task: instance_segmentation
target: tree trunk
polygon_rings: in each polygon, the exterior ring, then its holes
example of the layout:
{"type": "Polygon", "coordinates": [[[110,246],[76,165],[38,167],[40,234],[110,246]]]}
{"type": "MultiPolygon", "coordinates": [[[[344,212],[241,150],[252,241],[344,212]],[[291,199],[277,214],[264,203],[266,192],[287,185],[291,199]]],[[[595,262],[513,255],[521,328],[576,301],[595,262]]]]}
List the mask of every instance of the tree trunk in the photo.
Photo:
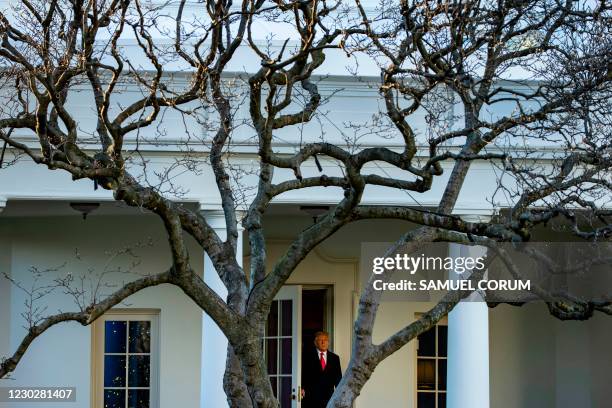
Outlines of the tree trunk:
{"type": "Polygon", "coordinates": [[[375,367],[370,367],[366,364],[357,364],[351,362],[343,377],[327,406],[329,408],[352,408],[355,399],[359,396],[362,389],[365,384],[369,379],[375,367]]]}
{"type": "Polygon", "coordinates": [[[245,340],[235,347],[236,356],[240,363],[242,370],[242,377],[248,390],[251,400],[251,406],[254,408],[279,408],[278,400],[274,396],[267,372],[263,357],[263,352],[259,337],[253,333],[245,333],[245,340]]]}
{"type": "Polygon", "coordinates": [[[224,375],[223,383],[229,406],[232,408],[253,408],[253,404],[247,387],[244,378],[239,359],[237,358],[231,345],[228,344],[226,369],[224,375]]]}

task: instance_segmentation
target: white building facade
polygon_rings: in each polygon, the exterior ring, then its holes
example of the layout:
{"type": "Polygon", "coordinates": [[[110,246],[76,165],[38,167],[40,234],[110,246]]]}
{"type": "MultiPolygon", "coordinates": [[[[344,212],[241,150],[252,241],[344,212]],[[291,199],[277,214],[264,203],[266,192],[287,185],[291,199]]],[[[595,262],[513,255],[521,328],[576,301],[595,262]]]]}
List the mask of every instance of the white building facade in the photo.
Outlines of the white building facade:
{"type": "MultiPolygon", "coordinates": [[[[585,322],[554,320],[543,303],[489,308],[482,302],[462,303],[426,336],[412,342],[380,364],[358,398],[354,407],[417,408],[605,408],[612,400],[607,373],[612,365],[612,321],[600,314],[585,322]]],[[[0,271],[11,279],[0,279],[0,356],[11,356],[23,337],[28,313],[51,313],[74,310],[83,297],[57,289],[37,300],[30,295],[57,279],[82,279],[84,292],[91,293],[93,285],[101,281],[100,296],[140,274],[158,272],[169,265],[170,254],[163,225],[155,215],[114,202],[111,192],[94,188],[90,181],[72,181],[68,174],[38,166],[23,157],[13,165],[0,169],[0,271]],[[69,204],[81,202],[101,204],[85,220],[69,204]]],[[[103,408],[105,391],[126,402],[112,406],[211,408],[228,406],[222,385],[227,341],[211,319],[175,286],[161,285],[137,292],[90,327],[68,322],[53,328],[34,341],[10,379],[0,380],[0,387],[75,387],[77,400],[66,404],[38,402],[37,407],[103,408]],[[109,373],[113,361],[135,372],[109,373]]],[[[353,326],[362,285],[359,277],[361,244],[368,242],[392,242],[415,226],[404,221],[370,220],[351,224],[320,245],[298,267],[277,299],[277,325],[267,335],[265,345],[279,352],[274,361],[270,356],[268,367],[283,408],[299,408],[301,345],[318,327],[331,333],[331,349],[340,356],[343,370],[347,367],[351,354],[353,326]]],[[[187,141],[171,132],[160,138],[149,129],[126,143],[126,151],[137,146],[149,176],[172,166],[183,154],[182,147],[189,146],[201,154],[200,172],[172,172],[172,181],[186,190],[176,200],[201,213],[221,236],[226,232],[213,172],[206,163],[206,130],[195,122],[184,125],[202,140],[187,141]]],[[[331,56],[322,69],[319,88],[328,101],[320,121],[305,126],[301,143],[318,139],[312,129],[324,126],[327,141],[341,144],[348,122],[356,123],[379,112],[381,101],[376,85],[378,68],[372,63],[361,65],[362,77],[348,75],[341,59],[331,56]]],[[[312,223],[312,217],[299,207],[335,204],[343,193],[323,187],[289,192],[275,199],[264,220],[270,263],[285,250],[295,235],[312,223]]],[[[501,209],[491,205],[497,175],[488,162],[473,162],[453,213],[467,220],[486,220],[501,209]]],[[[436,207],[451,169],[447,167],[428,192],[415,196],[396,189],[367,187],[364,204],[436,207]]],[[[381,303],[373,338],[380,342],[434,306],[432,301],[381,303]]],[[[232,164],[246,170],[242,180],[245,190],[256,185],[257,147],[248,128],[241,127],[233,139],[232,164]]],[[[207,284],[220,294],[227,293],[209,261],[195,242],[189,241],[193,264],[207,284]]],[[[87,89],[83,88],[71,102],[83,128],[96,127],[87,89]]],[[[247,47],[240,48],[227,77],[257,68],[258,61],[250,58],[247,47]]],[[[279,131],[278,152],[292,152],[298,143],[295,129],[279,131]]],[[[359,141],[361,146],[403,147],[399,140],[365,135],[359,141]]],[[[251,256],[243,231],[239,232],[241,263],[247,267],[251,256]]],[[[179,115],[169,111],[162,121],[166,130],[183,123],[179,115]]],[[[341,170],[333,162],[320,159],[325,175],[341,175],[341,170]]],[[[396,168],[381,166],[370,170],[390,177],[401,174],[396,168]]],[[[301,167],[305,176],[321,174],[313,161],[301,167]]],[[[277,171],[278,180],[294,178],[292,171],[277,171]]],[[[20,402],[0,402],[0,408],[28,406],[20,402]]],[[[425,127],[424,114],[415,116],[416,128],[425,127]]],[[[460,256],[460,249],[448,246],[449,256],[460,256]]],[[[491,115],[504,115],[507,107],[500,105],[491,115]]],[[[460,115],[450,103],[449,114],[460,121],[460,115]]],[[[26,143],[36,144],[30,136],[16,134],[26,143]]],[[[126,52],[137,45],[125,39],[126,52]]],[[[127,88],[124,100],[137,97],[127,88]]],[[[248,115],[246,103],[238,114],[248,115]]],[[[260,41],[267,36],[263,26],[260,41]]],[[[135,163],[134,173],[143,172],[135,163]]],[[[541,240],[556,238],[542,234],[541,240]]],[[[542,150],[552,147],[543,141],[542,150]]]]}

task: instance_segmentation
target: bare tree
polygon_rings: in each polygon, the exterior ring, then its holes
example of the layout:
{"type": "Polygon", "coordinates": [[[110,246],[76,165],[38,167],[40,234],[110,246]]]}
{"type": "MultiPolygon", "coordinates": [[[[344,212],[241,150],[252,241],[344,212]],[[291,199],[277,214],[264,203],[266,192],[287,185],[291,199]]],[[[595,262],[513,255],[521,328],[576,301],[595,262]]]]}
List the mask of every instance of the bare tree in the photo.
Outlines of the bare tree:
{"type": "MultiPolygon", "coordinates": [[[[163,221],[172,255],[166,270],[132,281],[105,298],[82,304],[78,311],[49,316],[33,324],[13,355],[1,362],[0,379],[14,370],[34,339],[56,324],[72,320],[87,325],[134,293],[151,286],[167,283],[177,286],[217,323],[229,341],[224,387],[231,407],[278,407],[266,371],[260,341],[273,298],[301,261],[320,243],[348,224],[362,219],[385,218],[405,220],[421,225],[403,236],[398,244],[414,249],[433,241],[483,244],[528,241],[533,229],[559,217],[565,220],[570,232],[585,240],[610,240],[610,168],[612,163],[610,142],[611,24],[610,5],[605,2],[575,2],[571,0],[427,1],[382,2],[372,10],[359,2],[293,1],[207,1],[200,4],[199,15],[184,15],[186,0],[175,9],[150,6],[139,0],[71,1],[22,0],[0,16],[3,99],[0,123],[4,165],[19,153],[52,170],[66,171],[75,179],[90,179],[98,187],[112,191],[116,200],[154,212],[163,221]],[[207,160],[214,173],[226,221],[227,239],[221,239],[200,214],[181,205],[167,172],[152,181],[137,174],[138,149],[126,149],[124,142],[160,125],[167,110],[203,124],[209,136],[200,141],[211,149],[207,160]],[[296,136],[294,154],[275,152],[276,137],[284,129],[295,129],[295,136],[324,113],[316,75],[329,54],[359,62],[369,58],[381,67],[379,88],[383,109],[370,123],[353,124],[345,146],[322,141],[303,143],[296,136]],[[290,191],[321,186],[339,189],[343,197],[313,225],[300,233],[269,270],[262,220],[273,198],[290,191]],[[488,161],[500,175],[492,205],[509,209],[488,222],[467,222],[451,214],[474,161],[488,161]],[[237,211],[241,198],[231,160],[232,136],[240,126],[252,129],[259,156],[258,181],[243,219],[237,211]],[[429,191],[436,180],[446,184],[436,209],[362,205],[363,190],[371,184],[420,194],[429,191]],[[223,300],[193,271],[184,235],[191,236],[208,255],[229,293],[223,300]],[[69,103],[77,88],[91,91],[96,126],[93,132],[84,131],[69,103]],[[261,22],[282,24],[292,30],[278,53],[254,40],[253,32],[261,22]],[[243,44],[261,61],[258,70],[228,77],[227,67],[243,44]],[[330,159],[342,169],[343,176],[302,176],[302,163],[330,159]],[[236,260],[239,222],[244,226],[252,251],[250,270],[244,270],[236,260]],[[404,148],[361,147],[358,135],[365,133],[401,139],[404,148]],[[139,45],[139,58],[123,53],[120,40],[130,37],[139,45]],[[142,96],[125,105],[118,99],[127,85],[139,90],[142,96]],[[401,179],[372,169],[380,162],[406,173],[401,179]],[[415,130],[414,114],[426,111],[427,134],[415,130]],[[277,182],[274,169],[291,169],[296,178],[277,182]],[[544,141],[555,147],[545,154],[525,142],[544,141]],[[37,148],[16,137],[14,131],[35,135],[37,148]],[[512,108],[497,117],[487,113],[501,104],[512,108]],[[190,79],[185,87],[176,85],[177,71],[190,79]],[[250,110],[245,118],[236,113],[245,100],[250,110]],[[452,163],[448,179],[442,163],[452,163]],[[447,116],[451,106],[457,114],[447,116]]],[[[434,308],[378,345],[371,336],[381,294],[367,285],[361,295],[350,364],[329,406],[349,408],[379,363],[444,317],[467,293],[450,291],[434,308]]],[[[612,314],[610,303],[567,297],[549,303],[551,314],[564,319],[585,319],[597,311],[612,314]]],[[[187,149],[176,165],[195,171],[193,154],[187,149]]]]}

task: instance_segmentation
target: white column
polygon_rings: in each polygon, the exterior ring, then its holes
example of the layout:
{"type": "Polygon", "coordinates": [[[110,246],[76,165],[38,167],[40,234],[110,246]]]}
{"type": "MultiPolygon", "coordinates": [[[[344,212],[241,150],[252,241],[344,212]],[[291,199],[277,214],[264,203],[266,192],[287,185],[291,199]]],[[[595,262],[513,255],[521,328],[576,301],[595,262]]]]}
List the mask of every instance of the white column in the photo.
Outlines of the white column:
{"type": "MultiPolygon", "coordinates": [[[[448,320],[447,402],[447,408],[489,408],[489,339],[488,308],[480,293],[475,292],[467,299],[461,302],[449,313],[448,320]]],[[[477,257],[486,255],[486,248],[477,246],[466,246],[451,244],[449,253],[451,257],[477,257]]],[[[465,221],[483,221],[482,218],[462,217],[465,221]]],[[[451,278],[457,278],[458,274],[452,274],[451,278]]]]}
{"type": "MultiPolygon", "coordinates": [[[[223,378],[225,369],[227,348],[227,339],[215,322],[205,313],[203,313],[202,334],[201,388],[200,408],[207,408],[212,407],[219,408],[228,407],[227,399],[223,387],[223,378]]],[[[211,259],[205,253],[204,260],[204,282],[225,300],[227,296],[227,289],[216,272],[211,259]]],[[[222,239],[226,238],[225,220],[223,210],[204,210],[203,215],[208,223],[222,239]]],[[[238,263],[242,266],[242,228],[239,224],[237,250],[238,263]]]]}

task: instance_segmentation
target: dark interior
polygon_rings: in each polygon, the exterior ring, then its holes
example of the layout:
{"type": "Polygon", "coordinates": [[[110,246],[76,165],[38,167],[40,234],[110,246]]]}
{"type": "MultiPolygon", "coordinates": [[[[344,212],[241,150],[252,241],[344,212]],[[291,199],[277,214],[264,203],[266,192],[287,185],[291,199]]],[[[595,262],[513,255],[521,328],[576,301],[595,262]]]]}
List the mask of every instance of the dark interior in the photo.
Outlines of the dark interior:
{"type": "Polygon", "coordinates": [[[314,348],[314,334],[318,331],[327,330],[327,319],[328,289],[325,288],[311,289],[304,287],[302,293],[302,352],[307,351],[314,348]]]}

